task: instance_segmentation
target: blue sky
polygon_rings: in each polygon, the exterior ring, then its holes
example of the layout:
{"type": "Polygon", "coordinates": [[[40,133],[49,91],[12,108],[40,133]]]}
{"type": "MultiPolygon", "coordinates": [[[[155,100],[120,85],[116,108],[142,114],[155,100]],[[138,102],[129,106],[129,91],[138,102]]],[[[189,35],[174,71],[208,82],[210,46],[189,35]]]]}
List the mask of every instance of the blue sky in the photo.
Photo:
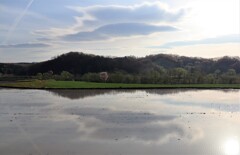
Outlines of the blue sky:
{"type": "Polygon", "coordinates": [[[232,56],[240,56],[240,20],[239,0],[155,0],[93,0],[25,0],[0,0],[0,55],[1,53],[0,62],[29,62],[46,60],[57,55],[71,51],[76,51],[100,55],[111,56],[119,56],[134,55],[138,57],[147,55],[160,53],[202,57],[218,57],[227,55],[232,56]]]}

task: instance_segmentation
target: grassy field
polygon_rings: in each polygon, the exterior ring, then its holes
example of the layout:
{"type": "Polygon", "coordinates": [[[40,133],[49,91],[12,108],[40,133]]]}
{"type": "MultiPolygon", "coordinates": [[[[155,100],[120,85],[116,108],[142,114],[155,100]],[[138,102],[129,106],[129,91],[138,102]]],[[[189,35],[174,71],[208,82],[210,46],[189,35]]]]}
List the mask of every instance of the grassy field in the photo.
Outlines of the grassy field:
{"type": "Polygon", "coordinates": [[[124,88],[128,89],[135,88],[141,89],[139,88],[225,88],[240,89],[240,84],[171,84],[173,85],[167,84],[132,84],[112,83],[96,83],[92,82],[72,81],[64,81],[46,80],[40,81],[42,80],[30,80],[32,81],[28,81],[8,82],[0,82],[0,87],[17,88],[26,88],[47,89],[52,89],[56,88],[63,89],[79,89],[104,88],[110,88],[115,89],[124,88]]]}

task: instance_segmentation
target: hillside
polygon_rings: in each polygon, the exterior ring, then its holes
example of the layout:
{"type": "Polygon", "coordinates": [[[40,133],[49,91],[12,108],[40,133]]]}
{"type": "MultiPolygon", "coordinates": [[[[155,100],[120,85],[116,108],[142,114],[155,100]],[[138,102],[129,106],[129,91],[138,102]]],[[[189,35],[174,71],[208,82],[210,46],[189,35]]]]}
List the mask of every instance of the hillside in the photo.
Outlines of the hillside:
{"type": "Polygon", "coordinates": [[[59,74],[64,70],[69,72],[75,75],[80,74],[81,75],[90,72],[99,72],[104,71],[113,72],[120,71],[133,74],[137,74],[145,71],[158,69],[159,67],[169,69],[181,67],[190,70],[197,70],[206,74],[215,72],[216,70],[220,70],[221,72],[225,72],[229,69],[234,69],[238,75],[240,72],[240,61],[239,57],[223,57],[216,60],[212,59],[206,59],[200,58],[171,55],[164,54],[152,55],[140,58],[132,57],[117,57],[113,58],[87,54],[75,52],[69,52],[47,61],[36,63],[10,63],[12,64],[4,63],[0,63],[0,73],[4,74],[25,75],[35,75],[40,72],[41,73],[47,72],[51,70],[54,73],[59,74]]]}

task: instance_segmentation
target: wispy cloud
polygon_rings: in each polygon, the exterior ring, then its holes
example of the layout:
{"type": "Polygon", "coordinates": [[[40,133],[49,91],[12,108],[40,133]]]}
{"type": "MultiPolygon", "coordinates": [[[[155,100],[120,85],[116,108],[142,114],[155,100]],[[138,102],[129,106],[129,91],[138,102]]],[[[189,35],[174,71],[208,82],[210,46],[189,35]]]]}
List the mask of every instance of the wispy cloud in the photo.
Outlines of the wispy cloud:
{"type": "Polygon", "coordinates": [[[219,36],[217,37],[211,38],[207,38],[199,40],[183,41],[170,42],[159,46],[151,46],[151,48],[169,48],[181,46],[189,46],[193,45],[210,44],[215,44],[232,43],[240,43],[240,35],[238,34],[234,34],[232,35],[219,36]]]}
{"type": "Polygon", "coordinates": [[[49,44],[39,43],[24,43],[22,44],[4,44],[0,45],[0,48],[37,48],[50,47],[50,45],[49,44]]]}

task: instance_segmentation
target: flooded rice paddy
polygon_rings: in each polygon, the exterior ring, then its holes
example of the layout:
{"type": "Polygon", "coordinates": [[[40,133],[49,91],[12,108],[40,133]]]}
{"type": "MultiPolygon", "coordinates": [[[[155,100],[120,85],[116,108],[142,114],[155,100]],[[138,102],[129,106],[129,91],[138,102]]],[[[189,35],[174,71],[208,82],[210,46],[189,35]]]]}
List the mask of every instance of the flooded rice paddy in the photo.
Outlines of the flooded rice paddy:
{"type": "Polygon", "coordinates": [[[7,89],[0,89],[0,154],[7,155],[239,155],[240,147],[240,90],[212,90],[180,89],[162,90],[158,89],[136,90],[29,90],[7,89]]]}

